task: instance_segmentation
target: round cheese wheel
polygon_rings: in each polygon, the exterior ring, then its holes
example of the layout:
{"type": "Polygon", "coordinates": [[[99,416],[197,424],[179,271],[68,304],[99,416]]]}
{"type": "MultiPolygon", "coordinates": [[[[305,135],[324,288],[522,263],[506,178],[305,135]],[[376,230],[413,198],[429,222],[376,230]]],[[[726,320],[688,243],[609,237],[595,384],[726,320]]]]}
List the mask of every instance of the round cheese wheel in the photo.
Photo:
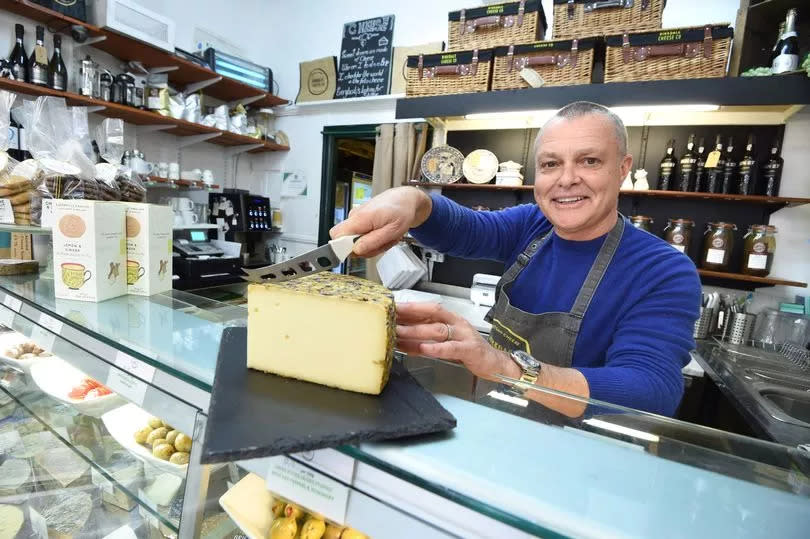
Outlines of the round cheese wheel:
{"type": "Polygon", "coordinates": [[[465,177],[470,183],[479,184],[484,184],[490,182],[495,176],[498,170],[498,159],[490,150],[479,149],[470,153],[465,159],[463,163],[463,173],[465,177]]]}

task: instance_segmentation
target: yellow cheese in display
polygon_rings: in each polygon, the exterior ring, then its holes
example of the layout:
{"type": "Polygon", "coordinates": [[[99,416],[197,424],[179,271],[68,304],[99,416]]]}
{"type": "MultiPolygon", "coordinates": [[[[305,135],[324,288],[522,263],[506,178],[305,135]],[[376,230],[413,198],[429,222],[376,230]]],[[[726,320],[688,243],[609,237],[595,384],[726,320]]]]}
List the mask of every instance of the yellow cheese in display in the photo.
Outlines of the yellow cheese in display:
{"type": "Polygon", "coordinates": [[[395,343],[395,307],[392,293],[383,286],[364,279],[327,272],[323,272],[278,284],[251,284],[248,288],[248,347],[247,366],[253,369],[352,391],[370,394],[380,394],[388,379],[395,343]]]}

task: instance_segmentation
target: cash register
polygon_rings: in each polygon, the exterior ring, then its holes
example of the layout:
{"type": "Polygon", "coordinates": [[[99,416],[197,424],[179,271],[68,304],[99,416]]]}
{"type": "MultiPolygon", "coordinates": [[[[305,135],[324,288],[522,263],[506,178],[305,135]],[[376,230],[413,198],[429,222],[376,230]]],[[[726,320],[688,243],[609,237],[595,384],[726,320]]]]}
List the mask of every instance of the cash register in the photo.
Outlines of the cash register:
{"type": "Polygon", "coordinates": [[[224,256],[224,252],[210,241],[206,230],[191,230],[175,230],[173,241],[173,266],[176,276],[174,283],[174,289],[186,290],[209,287],[241,281],[240,258],[224,256]]]}

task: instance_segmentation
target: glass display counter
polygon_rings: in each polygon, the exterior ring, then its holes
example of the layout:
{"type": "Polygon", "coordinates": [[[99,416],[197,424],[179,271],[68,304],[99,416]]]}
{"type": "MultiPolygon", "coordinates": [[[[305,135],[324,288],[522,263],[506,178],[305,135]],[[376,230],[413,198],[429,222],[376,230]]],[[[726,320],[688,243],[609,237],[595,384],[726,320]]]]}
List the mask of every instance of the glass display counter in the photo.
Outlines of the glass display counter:
{"type": "Polygon", "coordinates": [[[342,537],[553,537],[656,536],[666,529],[674,536],[803,536],[810,527],[810,459],[805,451],[532,387],[546,406],[514,395],[519,382],[505,379],[501,385],[476,379],[457,365],[416,357],[398,357],[457,419],[459,425],[450,433],[212,465],[199,464],[220,337],[225,327],[246,324],[246,307],[176,291],[149,297],[127,296],[96,304],[54,299],[52,280],[37,276],[0,277],[0,322],[9,330],[0,332],[0,533],[4,537],[66,536],[79,537],[342,537]],[[578,413],[559,414],[560,406],[578,413]]]}

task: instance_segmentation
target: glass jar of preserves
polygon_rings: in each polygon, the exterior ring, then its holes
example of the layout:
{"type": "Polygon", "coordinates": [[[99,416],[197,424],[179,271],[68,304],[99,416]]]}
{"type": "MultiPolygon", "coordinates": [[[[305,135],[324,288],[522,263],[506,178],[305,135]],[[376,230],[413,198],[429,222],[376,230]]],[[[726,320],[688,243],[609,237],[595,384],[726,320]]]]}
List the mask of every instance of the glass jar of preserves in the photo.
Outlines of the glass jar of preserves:
{"type": "Polygon", "coordinates": [[[777,231],[776,227],[768,225],[751,225],[744,237],[744,252],[741,272],[745,274],[762,277],[769,275],[776,246],[775,235],[777,231]]]}
{"type": "Polygon", "coordinates": [[[701,262],[702,267],[706,269],[718,271],[727,271],[734,242],[734,233],[737,229],[736,225],[732,223],[720,222],[709,222],[704,235],[704,241],[701,262]]]}
{"type": "Polygon", "coordinates": [[[694,221],[687,219],[675,219],[669,218],[664,231],[664,237],[665,241],[681,252],[688,252],[689,247],[691,240],[692,230],[694,226],[694,221]]]}
{"type": "Polygon", "coordinates": [[[646,231],[651,233],[651,225],[655,222],[651,217],[642,215],[634,215],[628,217],[631,224],[635,227],[646,231]]]}

